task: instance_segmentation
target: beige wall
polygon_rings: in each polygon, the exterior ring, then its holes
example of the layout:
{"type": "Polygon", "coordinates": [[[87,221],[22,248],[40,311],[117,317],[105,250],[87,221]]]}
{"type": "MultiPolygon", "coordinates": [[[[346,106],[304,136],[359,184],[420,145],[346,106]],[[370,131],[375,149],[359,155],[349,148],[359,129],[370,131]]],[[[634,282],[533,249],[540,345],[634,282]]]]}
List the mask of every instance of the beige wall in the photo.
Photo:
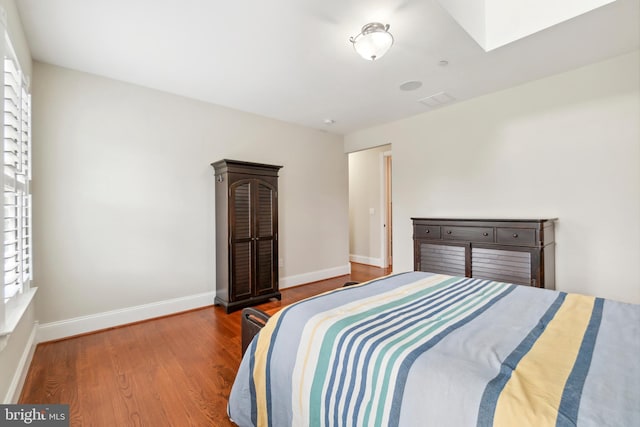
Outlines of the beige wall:
{"type": "Polygon", "coordinates": [[[214,173],[210,163],[225,158],[281,165],[279,187],[281,280],[333,268],[348,268],[348,217],[347,160],[342,137],[71,70],[36,62],[34,66],[33,178],[35,283],[40,287],[37,311],[41,324],[212,291],[215,287],[214,173]]]}
{"type": "Polygon", "coordinates": [[[387,145],[349,154],[349,231],[350,257],[352,261],[373,265],[382,266],[383,262],[382,246],[382,224],[384,220],[382,184],[384,178],[382,172],[382,155],[391,150],[391,145],[387,145]]]}
{"type": "Polygon", "coordinates": [[[556,279],[559,290],[591,294],[640,304],[640,150],[640,56],[637,52],[464,102],[407,119],[349,134],[344,138],[347,152],[391,142],[393,146],[393,188],[394,272],[412,269],[412,234],[410,216],[465,217],[558,217],[556,239],[556,279]]]}

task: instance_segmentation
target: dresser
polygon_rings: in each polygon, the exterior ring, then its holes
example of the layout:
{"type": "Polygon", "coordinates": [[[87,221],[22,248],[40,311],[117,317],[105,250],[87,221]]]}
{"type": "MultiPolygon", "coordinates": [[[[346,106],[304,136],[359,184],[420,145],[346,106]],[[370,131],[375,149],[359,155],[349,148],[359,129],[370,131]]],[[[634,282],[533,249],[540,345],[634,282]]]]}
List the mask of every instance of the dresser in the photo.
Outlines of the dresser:
{"type": "Polygon", "coordinates": [[[494,280],[555,290],[555,262],[554,219],[458,219],[436,218],[412,218],[413,224],[414,259],[414,270],[494,280]]]}
{"type": "Polygon", "coordinates": [[[224,307],[227,313],[248,306],[257,304],[273,298],[281,299],[278,284],[278,177],[279,166],[224,159],[211,164],[215,171],[216,263],[216,294],[215,303],[224,307]]]}

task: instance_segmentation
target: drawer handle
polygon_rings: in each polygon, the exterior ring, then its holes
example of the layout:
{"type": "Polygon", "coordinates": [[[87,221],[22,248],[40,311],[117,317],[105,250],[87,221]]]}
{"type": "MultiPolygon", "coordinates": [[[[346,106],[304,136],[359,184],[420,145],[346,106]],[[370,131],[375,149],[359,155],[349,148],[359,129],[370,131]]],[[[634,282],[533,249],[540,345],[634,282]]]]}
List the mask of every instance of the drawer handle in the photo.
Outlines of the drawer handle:
{"type": "Polygon", "coordinates": [[[430,230],[427,228],[425,231],[426,234],[430,233],[430,230]]]}
{"type": "Polygon", "coordinates": [[[515,233],[511,236],[514,238],[518,238],[518,234],[516,233],[515,233]]]}
{"type": "Polygon", "coordinates": [[[488,232],[483,232],[483,236],[486,236],[484,237],[488,236],[488,232]]]}
{"type": "Polygon", "coordinates": [[[452,231],[451,230],[447,230],[447,234],[452,234],[452,231]]]}

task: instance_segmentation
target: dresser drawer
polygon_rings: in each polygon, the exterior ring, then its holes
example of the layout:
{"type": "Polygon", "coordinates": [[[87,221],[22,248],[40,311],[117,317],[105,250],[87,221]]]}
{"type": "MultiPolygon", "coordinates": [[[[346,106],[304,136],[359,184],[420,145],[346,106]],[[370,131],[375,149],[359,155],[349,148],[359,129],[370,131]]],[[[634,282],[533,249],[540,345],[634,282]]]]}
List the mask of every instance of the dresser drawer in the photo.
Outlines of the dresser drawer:
{"type": "Polygon", "coordinates": [[[454,226],[443,226],[442,235],[444,240],[480,242],[494,242],[494,228],[490,227],[476,227],[454,226]]]}
{"type": "Polygon", "coordinates": [[[536,229],[516,228],[509,228],[497,227],[497,242],[501,244],[529,246],[536,246],[536,229]]]}
{"type": "Polygon", "coordinates": [[[441,239],[441,226],[437,225],[429,225],[416,224],[414,227],[414,238],[419,239],[441,239]]]}

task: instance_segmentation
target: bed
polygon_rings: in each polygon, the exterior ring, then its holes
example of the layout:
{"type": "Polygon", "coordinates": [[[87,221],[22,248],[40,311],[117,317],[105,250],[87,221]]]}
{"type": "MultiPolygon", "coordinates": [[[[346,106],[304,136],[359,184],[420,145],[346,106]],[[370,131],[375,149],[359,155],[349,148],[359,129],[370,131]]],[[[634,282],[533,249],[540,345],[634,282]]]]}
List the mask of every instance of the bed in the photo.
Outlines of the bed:
{"type": "Polygon", "coordinates": [[[273,315],[247,347],[229,397],[228,416],[239,426],[544,426],[640,426],[640,306],[592,297],[499,282],[421,272],[407,272],[339,289],[288,306],[273,315]]]}

